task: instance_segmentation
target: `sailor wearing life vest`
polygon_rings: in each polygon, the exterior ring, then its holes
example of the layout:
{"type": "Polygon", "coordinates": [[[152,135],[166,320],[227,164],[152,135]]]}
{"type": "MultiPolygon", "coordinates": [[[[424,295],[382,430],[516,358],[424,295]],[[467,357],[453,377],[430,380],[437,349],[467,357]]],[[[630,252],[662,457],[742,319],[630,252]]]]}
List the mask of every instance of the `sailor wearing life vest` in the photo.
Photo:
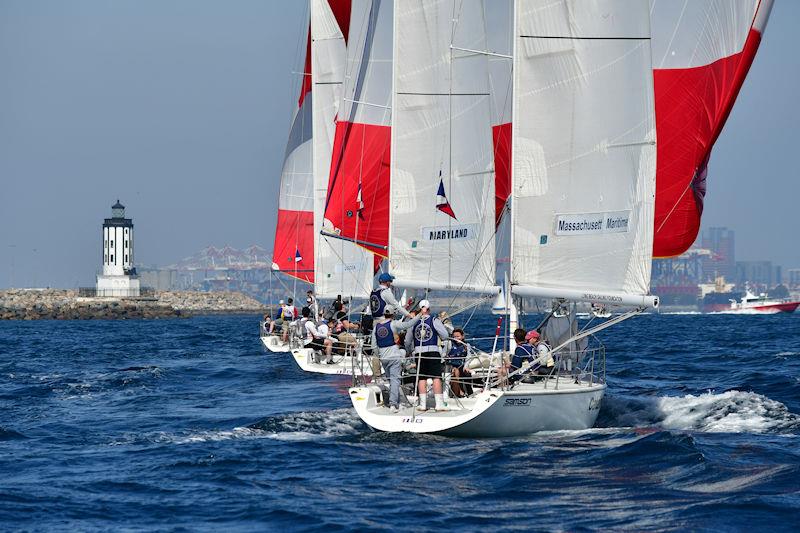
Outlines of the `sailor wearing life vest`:
{"type": "Polygon", "coordinates": [[[400,397],[400,387],[402,364],[406,352],[396,345],[396,335],[411,328],[420,322],[420,316],[410,321],[392,320],[395,310],[394,305],[384,305],[383,316],[375,323],[372,334],[372,353],[378,355],[390,384],[389,406],[393,413],[399,411],[400,397]]]}
{"type": "Polygon", "coordinates": [[[421,320],[413,329],[411,335],[406,335],[405,346],[407,351],[412,351],[418,358],[420,380],[418,384],[419,401],[419,411],[425,411],[427,407],[426,399],[427,395],[427,378],[433,378],[433,389],[435,400],[435,407],[437,411],[446,410],[443,399],[442,382],[443,365],[439,345],[439,340],[445,340],[449,338],[448,330],[439,318],[430,314],[430,302],[426,299],[419,302],[421,320]]]}
{"type": "Polygon", "coordinates": [[[394,276],[388,273],[381,273],[378,279],[380,285],[370,293],[370,308],[373,318],[377,319],[384,316],[384,310],[387,305],[393,306],[397,312],[401,313],[405,318],[411,318],[411,314],[398,303],[391,289],[394,276]]]}

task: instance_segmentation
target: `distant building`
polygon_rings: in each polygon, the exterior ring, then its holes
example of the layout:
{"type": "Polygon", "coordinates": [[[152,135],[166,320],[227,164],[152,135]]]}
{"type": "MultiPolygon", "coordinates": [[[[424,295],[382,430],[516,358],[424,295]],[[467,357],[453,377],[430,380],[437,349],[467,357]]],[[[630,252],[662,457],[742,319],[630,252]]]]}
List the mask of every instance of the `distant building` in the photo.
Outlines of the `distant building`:
{"type": "Polygon", "coordinates": [[[712,255],[712,251],[696,248],[691,248],[679,256],[671,258],[654,259],[652,264],[651,287],[651,292],[659,296],[663,305],[694,305],[698,299],[699,293],[698,285],[704,280],[703,264],[712,255]]]}
{"type": "Polygon", "coordinates": [[[134,265],[133,224],[131,219],[125,217],[125,208],[118,200],[112,207],[112,217],[104,220],[103,229],[102,274],[97,276],[96,287],[96,296],[136,297],[140,296],[140,283],[134,265]]]}
{"type": "Polygon", "coordinates": [[[739,261],[736,263],[737,271],[736,281],[741,287],[746,283],[755,288],[769,289],[774,287],[782,282],[781,267],[777,265],[773,265],[772,261],[739,261]]]}
{"type": "Polygon", "coordinates": [[[785,270],[785,282],[792,288],[800,288],[800,268],[793,268],[785,270]]]}
{"type": "Polygon", "coordinates": [[[735,279],[737,274],[735,255],[735,236],[733,231],[725,227],[710,227],[703,232],[701,240],[701,248],[710,250],[713,253],[703,260],[703,273],[705,282],[714,282],[717,277],[722,276],[727,280],[731,281],[735,279]]]}

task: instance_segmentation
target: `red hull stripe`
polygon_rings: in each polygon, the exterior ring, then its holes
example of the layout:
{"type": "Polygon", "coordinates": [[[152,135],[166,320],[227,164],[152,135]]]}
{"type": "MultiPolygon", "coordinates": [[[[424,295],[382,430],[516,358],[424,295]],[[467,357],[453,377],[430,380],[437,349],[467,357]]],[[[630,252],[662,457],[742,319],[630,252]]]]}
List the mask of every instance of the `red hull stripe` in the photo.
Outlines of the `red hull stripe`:
{"type": "Polygon", "coordinates": [[[790,313],[795,311],[800,304],[800,302],[785,302],[787,303],[776,304],[764,306],[759,306],[752,308],[759,311],[767,311],[786,312],[790,313]]]}
{"type": "Polygon", "coordinates": [[[497,125],[492,127],[494,154],[495,180],[495,217],[496,227],[500,222],[503,214],[503,210],[510,194],[511,166],[510,168],[511,144],[511,123],[497,125]]]}
{"type": "Polygon", "coordinates": [[[313,211],[299,211],[279,209],[278,211],[276,235],[274,244],[273,263],[282,273],[310,283],[314,283],[314,252],[313,211]],[[295,258],[298,250],[302,259],[296,262],[295,258]]]}
{"type": "Polygon", "coordinates": [[[760,32],[750,30],[742,52],[723,58],[705,66],[682,69],[654,69],[655,109],[657,132],[657,165],[654,252],[654,257],[668,257],[682,254],[695,241],[699,229],[705,191],[705,170],[713,146],[724,126],[754,58],[761,39],[760,32]]]}
{"type": "Polygon", "coordinates": [[[370,251],[383,257],[387,256],[389,224],[389,185],[391,128],[386,126],[339,121],[336,126],[331,169],[325,213],[325,218],[332,223],[341,236],[353,240],[370,251]],[[359,179],[361,184],[361,205],[358,200],[359,179]]]}

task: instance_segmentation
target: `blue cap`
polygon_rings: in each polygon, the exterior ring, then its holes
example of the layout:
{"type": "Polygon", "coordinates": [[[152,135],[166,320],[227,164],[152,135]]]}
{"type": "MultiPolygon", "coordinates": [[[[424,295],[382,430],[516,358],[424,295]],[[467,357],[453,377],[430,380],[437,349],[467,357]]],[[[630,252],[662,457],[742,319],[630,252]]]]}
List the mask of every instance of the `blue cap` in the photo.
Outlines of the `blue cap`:
{"type": "Polygon", "coordinates": [[[387,282],[392,282],[395,278],[391,274],[387,273],[382,273],[379,277],[378,279],[380,283],[387,282]]]}

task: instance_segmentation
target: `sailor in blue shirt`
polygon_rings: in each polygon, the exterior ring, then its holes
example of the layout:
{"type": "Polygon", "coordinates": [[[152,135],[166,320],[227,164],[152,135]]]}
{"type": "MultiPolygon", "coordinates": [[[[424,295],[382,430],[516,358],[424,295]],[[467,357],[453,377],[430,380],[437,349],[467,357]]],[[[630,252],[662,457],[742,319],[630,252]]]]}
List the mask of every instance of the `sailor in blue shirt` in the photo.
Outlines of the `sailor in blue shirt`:
{"type": "Polygon", "coordinates": [[[463,379],[471,377],[471,373],[469,369],[465,367],[466,357],[468,352],[467,348],[467,344],[463,342],[464,336],[464,331],[460,328],[455,328],[451,334],[450,348],[447,353],[446,362],[451,365],[451,369],[452,379],[450,383],[453,393],[457,397],[461,397],[472,393],[471,385],[463,379]]]}
{"type": "MultiPolygon", "coordinates": [[[[519,328],[514,331],[514,339],[517,344],[515,351],[510,364],[509,373],[513,373],[523,367],[523,363],[527,361],[529,365],[533,365],[535,359],[534,354],[535,348],[531,345],[526,343],[526,333],[524,329],[519,328]]],[[[522,374],[517,374],[510,377],[510,381],[514,382],[518,381],[522,378],[522,374]]]]}
{"type": "Polygon", "coordinates": [[[372,333],[372,353],[377,354],[389,380],[390,386],[389,404],[392,412],[398,412],[400,401],[400,386],[402,366],[402,362],[405,356],[405,351],[396,345],[395,335],[413,327],[420,322],[420,317],[405,322],[398,320],[391,320],[395,312],[394,306],[386,305],[383,309],[383,314],[374,325],[372,333]]]}
{"type": "Polygon", "coordinates": [[[398,312],[407,318],[412,318],[411,314],[404,308],[399,303],[396,299],[391,289],[394,278],[391,274],[383,272],[378,278],[379,286],[370,293],[370,308],[373,318],[378,318],[383,316],[385,306],[390,305],[394,307],[396,312],[398,312]]]}
{"type": "Polygon", "coordinates": [[[439,345],[439,340],[447,340],[449,336],[447,328],[439,318],[430,314],[430,303],[426,299],[419,302],[421,320],[414,328],[411,335],[406,335],[405,346],[407,351],[412,351],[418,360],[418,373],[420,377],[418,384],[419,404],[419,410],[424,412],[427,408],[427,378],[431,378],[435,401],[435,410],[440,411],[447,410],[443,398],[442,381],[441,377],[443,372],[442,355],[439,345]]]}

